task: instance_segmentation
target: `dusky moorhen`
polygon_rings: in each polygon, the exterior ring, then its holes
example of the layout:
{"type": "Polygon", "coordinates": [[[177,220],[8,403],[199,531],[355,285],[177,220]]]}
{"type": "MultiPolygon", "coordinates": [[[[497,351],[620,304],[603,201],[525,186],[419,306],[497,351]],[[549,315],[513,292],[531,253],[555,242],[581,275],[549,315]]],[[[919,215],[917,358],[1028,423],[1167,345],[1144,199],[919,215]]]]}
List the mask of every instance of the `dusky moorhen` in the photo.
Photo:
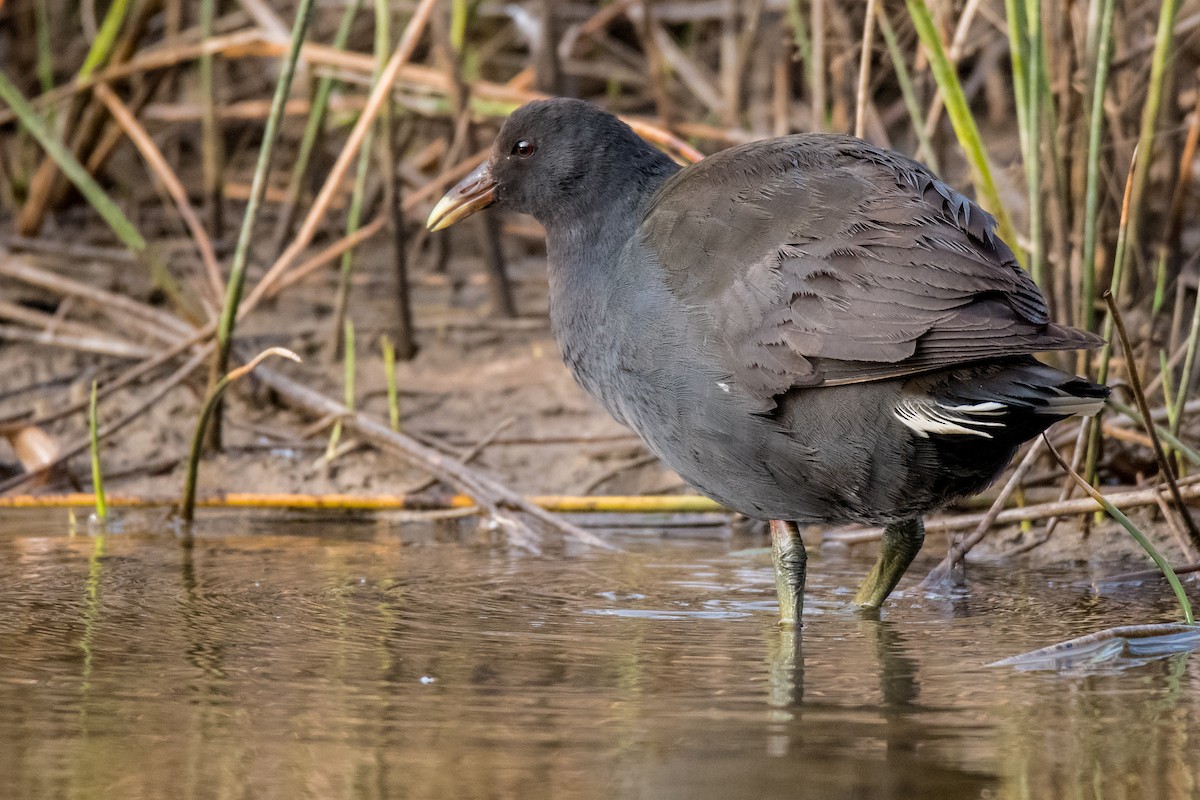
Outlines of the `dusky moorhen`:
{"type": "Polygon", "coordinates": [[[922,515],[989,485],[1023,443],[1066,416],[1098,412],[1109,390],[1038,362],[1032,352],[1094,348],[1103,341],[1091,333],[1050,323],[1045,298],[995,232],[994,219],[919,163],[855,138],[830,134],[796,134],[734,147],[682,169],[614,116],[584,101],[560,98],[526,104],[505,121],[488,160],[446,194],[429,216],[428,227],[438,231],[492,204],[533,215],[547,230],[551,324],[575,379],[670,467],[703,494],[750,517],[770,520],[781,621],[799,622],[807,561],[797,522],[884,524],[880,557],[856,596],[857,604],[877,608],[891,592],[924,542],[922,515]]]}

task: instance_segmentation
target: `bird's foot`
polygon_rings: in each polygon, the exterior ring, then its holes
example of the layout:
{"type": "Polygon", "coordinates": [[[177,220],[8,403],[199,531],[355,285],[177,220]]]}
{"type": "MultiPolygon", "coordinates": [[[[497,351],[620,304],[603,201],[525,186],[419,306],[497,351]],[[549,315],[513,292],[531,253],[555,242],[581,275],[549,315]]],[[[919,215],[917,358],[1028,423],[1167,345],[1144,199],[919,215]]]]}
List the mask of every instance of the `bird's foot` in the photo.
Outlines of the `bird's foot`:
{"type": "Polygon", "coordinates": [[[924,537],[924,528],[920,517],[888,524],[884,530],[878,559],[857,593],[854,602],[865,609],[878,609],[896,586],[921,547],[924,537]]]}
{"type": "Polygon", "coordinates": [[[771,549],[779,607],[780,627],[799,627],[802,616],[807,557],[798,527],[794,522],[772,520],[770,524],[772,545],[771,549]]]}

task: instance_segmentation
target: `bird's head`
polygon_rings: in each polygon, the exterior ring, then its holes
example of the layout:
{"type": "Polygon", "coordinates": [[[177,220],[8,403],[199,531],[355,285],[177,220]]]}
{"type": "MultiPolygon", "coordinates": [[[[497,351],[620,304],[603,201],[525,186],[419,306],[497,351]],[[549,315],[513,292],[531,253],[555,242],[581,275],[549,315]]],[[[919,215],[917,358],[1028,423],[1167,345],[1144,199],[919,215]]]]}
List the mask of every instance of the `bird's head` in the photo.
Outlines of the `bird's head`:
{"type": "Polygon", "coordinates": [[[585,101],[563,98],[534,101],[517,109],[502,126],[488,159],[445,194],[433,209],[426,224],[430,230],[441,230],[493,204],[531,215],[546,225],[600,208],[622,180],[635,179],[647,161],[654,163],[667,159],[616,117],[585,101]]]}

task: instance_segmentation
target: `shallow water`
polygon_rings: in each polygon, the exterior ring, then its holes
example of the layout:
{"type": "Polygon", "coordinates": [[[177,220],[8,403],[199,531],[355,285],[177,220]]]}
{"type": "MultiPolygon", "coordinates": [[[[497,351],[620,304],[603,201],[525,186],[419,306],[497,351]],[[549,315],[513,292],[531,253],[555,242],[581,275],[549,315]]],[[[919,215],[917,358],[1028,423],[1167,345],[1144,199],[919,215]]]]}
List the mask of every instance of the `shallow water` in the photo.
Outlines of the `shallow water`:
{"type": "Polygon", "coordinates": [[[1166,589],[1153,584],[1097,595],[1078,582],[1094,577],[1085,567],[1057,573],[973,567],[969,597],[924,596],[908,582],[881,618],[866,618],[847,604],[869,562],[849,554],[812,553],[803,643],[777,629],[769,555],[744,538],[620,536],[621,554],[582,549],[534,559],[481,541],[473,533],[360,523],[208,520],[191,548],[166,531],[71,536],[61,519],[9,516],[0,530],[0,798],[772,798],[1168,798],[1200,796],[1200,666],[1187,653],[1046,672],[986,666],[999,659],[1113,625],[1168,620],[1176,615],[1166,589]]]}

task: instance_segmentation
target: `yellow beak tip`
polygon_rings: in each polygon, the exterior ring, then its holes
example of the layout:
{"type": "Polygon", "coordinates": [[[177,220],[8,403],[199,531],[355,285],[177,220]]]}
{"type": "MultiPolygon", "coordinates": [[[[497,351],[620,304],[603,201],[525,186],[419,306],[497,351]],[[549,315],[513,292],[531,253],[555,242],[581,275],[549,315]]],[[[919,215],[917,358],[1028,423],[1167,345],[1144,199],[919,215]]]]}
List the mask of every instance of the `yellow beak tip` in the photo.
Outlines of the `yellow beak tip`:
{"type": "Polygon", "coordinates": [[[453,207],[453,203],[449,197],[443,197],[432,209],[427,219],[426,224],[427,229],[432,232],[438,231],[450,226],[453,222],[453,218],[449,213],[453,207]]]}
{"type": "Polygon", "coordinates": [[[496,200],[496,185],[492,179],[490,162],[485,161],[446,193],[434,206],[426,222],[427,230],[435,232],[446,228],[490,205],[496,200]]]}

